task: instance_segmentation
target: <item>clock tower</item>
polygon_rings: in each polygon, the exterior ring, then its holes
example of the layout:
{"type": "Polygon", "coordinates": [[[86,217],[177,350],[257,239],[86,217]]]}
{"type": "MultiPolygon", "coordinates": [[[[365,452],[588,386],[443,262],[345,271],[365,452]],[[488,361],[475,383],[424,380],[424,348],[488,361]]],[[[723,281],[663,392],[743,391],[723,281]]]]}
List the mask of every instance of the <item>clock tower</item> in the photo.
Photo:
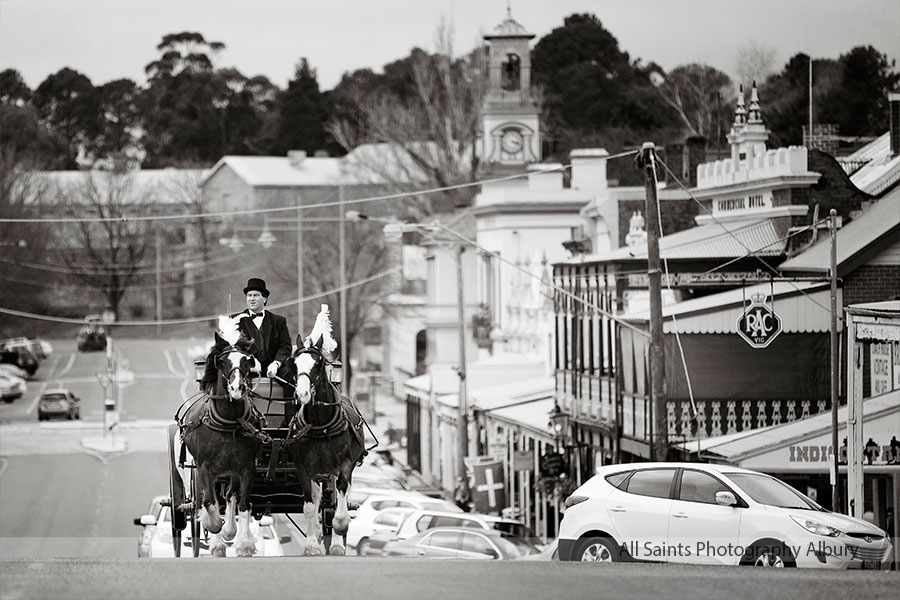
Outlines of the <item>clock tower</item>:
{"type": "Polygon", "coordinates": [[[496,165],[520,166],[541,160],[541,148],[539,130],[539,109],[531,94],[530,40],[535,36],[514,20],[508,6],[505,20],[484,37],[489,46],[489,85],[482,112],[483,144],[484,163],[496,165]]]}

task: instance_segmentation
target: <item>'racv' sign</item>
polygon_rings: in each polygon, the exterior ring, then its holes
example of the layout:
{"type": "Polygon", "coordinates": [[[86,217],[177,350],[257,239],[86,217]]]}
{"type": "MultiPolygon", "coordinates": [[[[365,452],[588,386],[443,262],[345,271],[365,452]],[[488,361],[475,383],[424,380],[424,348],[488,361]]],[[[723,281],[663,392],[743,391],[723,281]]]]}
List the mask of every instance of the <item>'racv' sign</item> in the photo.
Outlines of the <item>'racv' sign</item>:
{"type": "Polygon", "coordinates": [[[782,330],[781,320],[770,307],[764,304],[765,297],[761,295],[754,295],[750,307],[737,319],[737,333],[754,348],[765,348],[777,337],[782,330]]]}

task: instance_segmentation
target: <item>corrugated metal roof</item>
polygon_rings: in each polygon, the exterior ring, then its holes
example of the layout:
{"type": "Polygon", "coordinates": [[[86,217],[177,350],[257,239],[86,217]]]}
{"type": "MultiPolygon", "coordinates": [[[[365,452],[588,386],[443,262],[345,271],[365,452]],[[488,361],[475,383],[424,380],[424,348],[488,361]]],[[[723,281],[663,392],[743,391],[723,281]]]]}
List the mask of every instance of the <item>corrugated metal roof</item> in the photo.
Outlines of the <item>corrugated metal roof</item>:
{"type": "MultiPolygon", "coordinates": [[[[733,222],[715,222],[702,225],[661,237],[659,241],[660,257],[666,259],[708,259],[731,258],[743,256],[752,252],[759,256],[779,256],[783,254],[784,242],[778,235],[771,219],[753,219],[733,222]]],[[[601,255],[590,255],[578,260],[564,261],[568,263],[599,262],[613,262],[636,259],[646,260],[648,256],[647,243],[631,246],[621,247],[601,255]]]]}
{"type": "Polygon", "coordinates": [[[518,405],[495,410],[490,413],[491,416],[497,418],[526,427],[535,432],[545,434],[549,439],[550,435],[548,428],[549,414],[553,407],[555,401],[551,398],[539,400],[518,405]]]}
{"type": "MultiPolygon", "coordinates": [[[[841,266],[869,246],[873,241],[894,231],[900,231],[900,187],[871,206],[858,217],[837,231],[836,242],[838,273],[841,274],[841,266]]],[[[783,262],[779,268],[783,273],[814,272],[827,272],[830,268],[831,244],[830,235],[825,235],[815,244],[803,252],[783,262]]]]}
{"type": "Polygon", "coordinates": [[[544,398],[553,397],[555,389],[555,379],[551,377],[540,377],[533,379],[528,379],[507,384],[480,389],[471,393],[472,403],[482,410],[493,411],[505,406],[538,400],[544,398]]]}
{"type": "Polygon", "coordinates": [[[847,157],[845,160],[850,162],[867,161],[864,165],[850,176],[852,183],[862,191],[875,195],[879,194],[900,179],[900,155],[892,156],[890,141],[890,132],[884,134],[847,157]]]}
{"type": "Polygon", "coordinates": [[[339,182],[341,158],[306,157],[299,165],[293,166],[287,157],[261,156],[225,156],[218,161],[206,179],[224,166],[228,166],[247,184],[254,187],[285,187],[327,185],[335,185],[339,182]]]}
{"type": "MultiPolygon", "coordinates": [[[[287,156],[226,156],[220,159],[205,177],[203,183],[226,164],[251,187],[288,187],[348,184],[380,184],[404,182],[427,182],[428,178],[422,169],[404,149],[392,144],[378,143],[360,145],[344,157],[308,157],[293,161],[287,156]]],[[[432,157],[439,151],[433,142],[416,142],[410,146],[417,154],[432,157]]],[[[462,153],[458,158],[462,162],[466,157],[462,153]]]]}
{"type": "MultiPolygon", "coordinates": [[[[762,284],[746,287],[676,303],[662,308],[664,333],[674,333],[673,317],[680,334],[711,334],[734,333],[737,320],[745,311],[754,294],[761,294],[767,297],[766,304],[771,306],[782,322],[782,332],[790,333],[825,332],[830,330],[831,319],[830,310],[830,282],[775,282],[771,284],[762,284]],[[770,299],[774,293],[774,303],[770,299]]],[[[621,315],[622,320],[637,322],[649,322],[649,311],[642,311],[621,315]]]]}

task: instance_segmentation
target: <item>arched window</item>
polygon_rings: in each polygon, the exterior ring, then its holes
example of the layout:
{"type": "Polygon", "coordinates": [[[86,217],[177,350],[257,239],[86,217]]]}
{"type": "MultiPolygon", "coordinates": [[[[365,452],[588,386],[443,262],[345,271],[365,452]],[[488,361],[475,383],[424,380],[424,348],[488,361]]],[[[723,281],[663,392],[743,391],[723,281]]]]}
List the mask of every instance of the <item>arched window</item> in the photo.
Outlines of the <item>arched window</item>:
{"type": "Polygon", "coordinates": [[[507,55],[507,60],[502,63],[501,68],[501,88],[510,91],[518,90],[520,87],[520,69],[521,71],[520,59],[518,55],[511,53],[507,55]]]}

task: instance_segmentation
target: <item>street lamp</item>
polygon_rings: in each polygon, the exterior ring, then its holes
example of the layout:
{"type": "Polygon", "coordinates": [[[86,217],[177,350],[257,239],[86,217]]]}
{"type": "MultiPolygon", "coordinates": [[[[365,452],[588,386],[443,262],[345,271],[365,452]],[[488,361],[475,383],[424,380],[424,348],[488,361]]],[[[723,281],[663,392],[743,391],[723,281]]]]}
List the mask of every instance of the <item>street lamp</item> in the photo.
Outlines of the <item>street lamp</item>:
{"type": "Polygon", "coordinates": [[[564,447],[564,443],[568,435],[569,422],[570,414],[564,410],[559,406],[558,399],[555,398],[553,407],[548,414],[549,419],[548,426],[554,436],[558,448],[564,447]]]}

